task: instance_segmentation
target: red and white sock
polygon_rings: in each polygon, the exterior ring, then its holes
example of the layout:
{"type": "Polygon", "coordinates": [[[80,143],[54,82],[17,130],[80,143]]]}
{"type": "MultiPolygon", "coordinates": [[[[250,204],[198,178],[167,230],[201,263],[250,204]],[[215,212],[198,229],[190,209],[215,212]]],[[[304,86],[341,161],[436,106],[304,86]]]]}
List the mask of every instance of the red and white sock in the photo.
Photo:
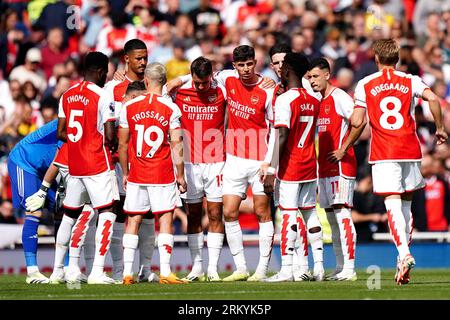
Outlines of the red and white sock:
{"type": "Polygon", "coordinates": [[[95,238],[96,246],[95,251],[96,249],[95,256],[91,273],[95,275],[101,275],[104,271],[104,267],[106,255],[109,250],[111,243],[111,239],[113,231],[113,227],[116,217],[115,213],[109,212],[104,212],[99,214],[98,225],[95,238]]]}
{"type": "Polygon", "coordinates": [[[204,245],[204,236],[203,232],[199,232],[201,233],[189,234],[187,235],[188,239],[188,244],[191,256],[192,266],[191,272],[195,274],[199,274],[203,272],[203,267],[202,263],[203,261],[202,257],[202,253],[204,245]]]}
{"type": "Polygon", "coordinates": [[[93,210],[83,210],[77,220],[73,228],[70,241],[69,254],[69,270],[79,270],[79,262],[82,248],[84,247],[85,240],[89,227],[89,222],[94,218],[95,214],[93,210]]]}
{"type": "Polygon", "coordinates": [[[292,274],[293,259],[293,255],[295,247],[295,243],[297,236],[297,211],[287,210],[281,210],[282,221],[281,228],[281,241],[280,245],[282,266],[280,272],[284,274],[292,274]]]}
{"type": "Polygon", "coordinates": [[[151,268],[151,263],[154,250],[155,246],[155,219],[146,219],[144,218],[139,229],[139,241],[138,245],[139,251],[139,259],[140,269],[143,272],[150,272],[151,268]]]}
{"type": "MultiPolygon", "coordinates": [[[[86,271],[86,275],[89,275],[92,269],[95,256],[95,237],[97,226],[97,219],[98,215],[96,213],[93,218],[90,220],[89,224],[89,228],[86,235],[83,249],[86,271]]],[[[89,206],[90,210],[94,210],[93,208],[89,206]]],[[[85,211],[87,206],[85,204],[85,211]]]]}
{"type": "Polygon", "coordinates": [[[312,209],[302,210],[302,214],[305,220],[307,229],[308,240],[311,246],[315,268],[319,266],[323,265],[323,231],[315,208],[312,209]],[[311,233],[312,228],[320,228],[320,231],[311,233]]]}
{"type": "Polygon", "coordinates": [[[164,233],[160,233],[158,236],[158,246],[160,258],[160,275],[165,277],[169,276],[171,272],[171,268],[170,264],[172,252],[173,250],[174,240],[174,236],[171,234],[164,233]]]}
{"type": "Polygon", "coordinates": [[[332,233],[332,238],[333,250],[335,254],[336,258],[336,271],[338,272],[342,271],[344,263],[344,256],[342,247],[341,242],[341,237],[339,225],[336,216],[336,211],[326,211],[327,217],[327,219],[330,225],[332,233]]]}
{"type": "Polygon", "coordinates": [[[64,215],[61,222],[56,239],[55,250],[54,270],[59,269],[63,270],[64,266],[64,259],[67,252],[70,241],[72,228],[74,224],[75,224],[77,220],[66,215],[64,215]]]}
{"type": "Polygon", "coordinates": [[[123,276],[133,276],[133,266],[135,255],[135,253],[137,249],[139,241],[139,236],[134,234],[129,234],[125,233],[123,236],[123,261],[124,263],[123,276]]]}
{"type": "Polygon", "coordinates": [[[391,235],[399,253],[400,260],[402,260],[406,255],[410,253],[408,244],[409,234],[407,231],[407,228],[404,216],[402,210],[402,199],[387,199],[384,201],[387,211],[388,219],[388,223],[391,235]]]}
{"type": "Polygon", "coordinates": [[[227,242],[235,264],[237,271],[246,273],[247,269],[245,257],[244,252],[242,231],[238,220],[230,222],[224,222],[225,228],[225,233],[227,238],[227,242]]]}
{"type": "Polygon", "coordinates": [[[297,233],[297,237],[299,240],[299,245],[296,251],[297,259],[297,266],[298,266],[300,270],[305,272],[309,269],[308,254],[308,246],[307,231],[306,226],[304,220],[301,216],[297,216],[296,220],[298,228],[297,233]]]}
{"type": "Polygon", "coordinates": [[[343,255],[344,259],[343,269],[349,269],[354,270],[355,260],[356,235],[356,231],[352,220],[351,213],[350,209],[347,208],[335,209],[335,211],[337,220],[340,231],[340,241],[343,255]]]}
{"type": "Polygon", "coordinates": [[[402,200],[402,212],[405,219],[406,226],[406,230],[408,241],[408,246],[410,247],[411,246],[413,227],[414,229],[414,223],[412,214],[411,209],[412,201],[402,200]]]}
{"type": "Polygon", "coordinates": [[[207,238],[208,256],[208,274],[214,274],[218,272],[218,262],[223,245],[223,241],[225,236],[223,233],[218,233],[208,232],[207,238]]]}

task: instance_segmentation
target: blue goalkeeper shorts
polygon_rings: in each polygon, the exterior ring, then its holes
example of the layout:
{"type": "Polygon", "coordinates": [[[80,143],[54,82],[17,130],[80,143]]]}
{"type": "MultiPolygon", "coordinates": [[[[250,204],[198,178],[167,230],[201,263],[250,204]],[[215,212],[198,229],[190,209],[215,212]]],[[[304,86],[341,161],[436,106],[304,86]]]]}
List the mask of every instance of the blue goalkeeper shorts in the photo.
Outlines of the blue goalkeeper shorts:
{"type": "MultiPolygon", "coordinates": [[[[42,180],[38,177],[25,171],[19,167],[12,161],[8,159],[8,172],[11,181],[12,199],[13,208],[18,209],[26,209],[25,203],[27,198],[35,193],[41,188],[42,180]]],[[[48,209],[51,212],[53,212],[55,204],[56,188],[55,182],[47,192],[47,197],[46,202],[44,207],[48,209]]]]}

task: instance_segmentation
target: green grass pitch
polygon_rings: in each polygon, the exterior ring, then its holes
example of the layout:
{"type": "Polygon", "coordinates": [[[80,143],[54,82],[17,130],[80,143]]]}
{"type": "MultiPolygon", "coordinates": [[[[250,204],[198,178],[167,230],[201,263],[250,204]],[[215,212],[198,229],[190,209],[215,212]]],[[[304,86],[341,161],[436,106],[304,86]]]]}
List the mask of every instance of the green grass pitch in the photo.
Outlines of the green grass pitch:
{"type": "MultiPolygon", "coordinates": [[[[373,274],[369,274],[362,270],[358,270],[358,280],[354,282],[301,282],[279,283],[253,283],[245,282],[223,283],[193,283],[182,285],[164,285],[153,283],[144,283],[127,286],[121,285],[82,285],[78,288],[70,288],[66,285],[29,285],[25,283],[25,276],[0,276],[0,300],[18,300],[22,299],[31,300],[81,300],[112,300],[121,299],[144,300],[148,299],[165,300],[300,300],[319,299],[336,300],[354,299],[358,300],[369,299],[383,299],[406,300],[422,299],[427,300],[450,300],[450,269],[418,269],[411,272],[411,283],[403,286],[397,286],[393,280],[394,270],[382,270],[379,284],[380,288],[368,289],[368,283],[376,288],[377,282],[372,281],[373,274]]],[[[221,276],[227,276],[224,272],[221,276]]]]}

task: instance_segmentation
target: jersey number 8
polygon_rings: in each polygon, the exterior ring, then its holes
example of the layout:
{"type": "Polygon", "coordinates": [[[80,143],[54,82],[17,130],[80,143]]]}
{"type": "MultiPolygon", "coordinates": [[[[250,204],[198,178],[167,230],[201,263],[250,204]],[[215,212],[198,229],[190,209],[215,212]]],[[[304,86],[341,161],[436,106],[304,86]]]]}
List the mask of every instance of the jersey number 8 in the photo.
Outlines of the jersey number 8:
{"type": "Polygon", "coordinates": [[[401,128],[404,124],[404,120],[402,116],[399,112],[401,110],[402,104],[400,100],[396,97],[389,96],[384,98],[380,101],[380,108],[383,113],[380,117],[380,124],[384,129],[389,130],[397,130],[401,128]],[[395,118],[395,123],[389,123],[388,120],[390,118],[395,118]],[[388,109],[388,104],[393,104],[394,107],[392,109],[388,109]]]}

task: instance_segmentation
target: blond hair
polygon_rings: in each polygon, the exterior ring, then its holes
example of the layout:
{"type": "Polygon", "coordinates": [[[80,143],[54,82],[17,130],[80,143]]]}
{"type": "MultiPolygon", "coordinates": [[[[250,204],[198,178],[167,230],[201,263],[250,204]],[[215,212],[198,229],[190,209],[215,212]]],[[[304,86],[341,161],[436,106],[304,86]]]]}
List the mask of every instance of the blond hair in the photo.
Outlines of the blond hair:
{"type": "Polygon", "coordinates": [[[381,65],[391,66],[395,66],[399,60],[399,54],[400,48],[396,41],[392,39],[380,39],[373,42],[372,48],[375,54],[378,58],[378,60],[381,65]]]}
{"type": "Polygon", "coordinates": [[[160,63],[154,62],[156,63],[151,63],[146,66],[144,73],[145,78],[150,81],[154,81],[161,85],[161,86],[165,84],[167,80],[167,76],[166,78],[167,71],[164,65],[160,63]]]}

